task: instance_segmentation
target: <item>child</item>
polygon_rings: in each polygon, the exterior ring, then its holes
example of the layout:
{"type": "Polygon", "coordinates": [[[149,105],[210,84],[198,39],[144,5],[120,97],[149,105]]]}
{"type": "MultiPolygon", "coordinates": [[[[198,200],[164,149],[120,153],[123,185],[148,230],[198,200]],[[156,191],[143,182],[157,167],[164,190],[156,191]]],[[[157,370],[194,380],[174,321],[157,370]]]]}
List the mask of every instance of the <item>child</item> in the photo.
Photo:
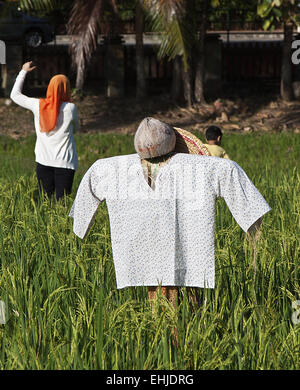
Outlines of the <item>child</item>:
{"type": "Polygon", "coordinates": [[[225,150],[221,147],[222,132],[220,128],[216,126],[209,126],[206,131],[206,138],[207,144],[205,144],[211,155],[211,156],[224,158],[229,159],[230,159],[228,155],[225,150]]]}

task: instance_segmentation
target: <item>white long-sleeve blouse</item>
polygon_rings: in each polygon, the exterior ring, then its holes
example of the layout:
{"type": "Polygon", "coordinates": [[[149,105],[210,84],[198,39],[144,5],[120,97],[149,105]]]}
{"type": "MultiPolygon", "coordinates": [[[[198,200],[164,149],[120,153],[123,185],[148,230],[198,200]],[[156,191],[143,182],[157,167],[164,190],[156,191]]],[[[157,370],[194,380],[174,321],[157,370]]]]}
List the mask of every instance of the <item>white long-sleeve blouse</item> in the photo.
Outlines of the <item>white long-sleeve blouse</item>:
{"type": "Polygon", "coordinates": [[[70,214],[74,218],[73,225],[74,233],[81,238],[85,237],[91,227],[99,204],[105,199],[107,205],[110,223],[112,248],[118,289],[130,286],[188,286],[214,288],[215,282],[214,238],[215,218],[215,202],[217,197],[223,197],[233,216],[245,233],[257,220],[271,209],[268,204],[240,166],[233,161],[220,158],[185,154],[175,154],[166,165],[161,168],[155,182],[155,189],[151,188],[145,179],[140,159],[137,154],[101,159],[95,162],[85,174],[78,189],[70,214]]]}
{"type": "Polygon", "coordinates": [[[12,89],[10,97],[15,103],[33,112],[35,129],[37,138],[35,148],[35,161],[43,165],[48,166],[62,168],[67,168],[76,170],[78,166],[78,158],[73,133],[77,131],[79,126],[77,109],[74,103],[68,102],[64,102],[61,104],[56,126],[53,130],[48,133],[44,133],[40,132],[39,117],[39,98],[32,98],[22,94],[22,89],[27,72],[21,69],[12,89]]]}

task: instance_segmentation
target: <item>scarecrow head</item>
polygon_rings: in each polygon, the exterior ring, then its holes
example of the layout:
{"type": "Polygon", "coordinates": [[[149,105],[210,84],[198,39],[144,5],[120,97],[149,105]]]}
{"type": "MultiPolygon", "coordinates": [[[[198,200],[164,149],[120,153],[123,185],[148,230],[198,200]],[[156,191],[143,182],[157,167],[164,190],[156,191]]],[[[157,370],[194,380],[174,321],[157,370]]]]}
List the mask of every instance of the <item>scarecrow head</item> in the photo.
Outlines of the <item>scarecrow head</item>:
{"type": "Polygon", "coordinates": [[[170,125],[152,117],[146,117],[141,122],[136,132],[134,140],[134,145],[136,151],[142,159],[149,159],[166,155],[172,152],[181,153],[197,154],[209,156],[210,153],[200,139],[188,131],[175,127],[170,126],[170,125]]]}
{"type": "Polygon", "coordinates": [[[141,158],[146,159],[162,156],[167,154],[173,151],[175,147],[176,141],[176,137],[174,129],[169,125],[156,119],[151,117],[148,117],[143,119],[138,128],[135,135],[134,141],[134,145],[137,152],[141,158]]]}

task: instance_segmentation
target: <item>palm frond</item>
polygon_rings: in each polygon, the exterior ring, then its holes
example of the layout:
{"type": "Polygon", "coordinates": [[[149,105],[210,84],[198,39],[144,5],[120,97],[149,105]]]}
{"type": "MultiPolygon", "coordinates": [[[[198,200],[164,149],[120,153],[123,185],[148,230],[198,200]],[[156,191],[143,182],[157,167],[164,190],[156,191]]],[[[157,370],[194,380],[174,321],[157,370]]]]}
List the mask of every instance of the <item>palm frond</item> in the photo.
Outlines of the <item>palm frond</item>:
{"type": "Polygon", "coordinates": [[[184,0],[144,0],[144,6],[147,18],[150,23],[153,32],[161,33],[161,42],[158,53],[159,58],[166,56],[173,60],[177,55],[182,56],[184,66],[187,70],[189,61],[192,39],[191,33],[188,24],[186,23],[185,16],[184,0]]]}
{"type": "Polygon", "coordinates": [[[73,40],[71,45],[72,53],[72,63],[77,69],[77,74],[80,73],[84,74],[86,65],[91,58],[92,54],[97,49],[97,38],[100,28],[100,20],[102,5],[102,0],[75,0],[67,26],[68,34],[73,36],[73,40]]]}
{"type": "MultiPolygon", "coordinates": [[[[89,62],[93,53],[97,47],[97,38],[100,31],[100,21],[102,12],[103,0],[75,0],[67,27],[68,34],[73,36],[73,41],[71,46],[72,56],[72,64],[77,70],[77,81],[80,77],[82,84],[86,66],[89,62]]],[[[108,0],[115,13],[117,13],[117,5],[115,0],[108,0]]],[[[78,88],[83,87],[76,82],[78,88]]]]}
{"type": "Polygon", "coordinates": [[[28,10],[47,11],[52,11],[56,9],[58,5],[59,1],[60,0],[21,0],[20,3],[20,7],[23,9],[28,10]]]}

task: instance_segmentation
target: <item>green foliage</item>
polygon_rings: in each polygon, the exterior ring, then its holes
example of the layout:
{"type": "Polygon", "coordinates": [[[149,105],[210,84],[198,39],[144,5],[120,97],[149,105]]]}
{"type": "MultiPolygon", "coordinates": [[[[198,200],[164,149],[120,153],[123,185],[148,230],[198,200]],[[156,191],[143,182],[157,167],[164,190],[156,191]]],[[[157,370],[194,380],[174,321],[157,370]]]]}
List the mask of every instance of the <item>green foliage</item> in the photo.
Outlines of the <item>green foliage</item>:
{"type": "Polygon", "coordinates": [[[20,6],[24,9],[30,10],[34,9],[40,11],[52,11],[60,7],[60,2],[56,0],[21,0],[20,2],[20,6]]]}
{"type": "Polygon", "coordinates": [[[70,11],[73,5],[74,0],[67,0],[63,1],[55,0],[20,0],[20,6],[23,10],[28,11],[35,12],[36,14],[43,15],[61,14],[63,18],[68,19],[70,11]]]}
{"type": "Polygon", "coordinates": [[[293,0],[259,0],[257,8],[257,13],[260,17],[264,19],[263,26],[265,30],[272,28],[275,22],[284,23],[292,23],[298,25],[300,20],[299,19],[299,1],[293,0]]]}
{"type": "Polygon", "coordinates": [[[174,59],[177,55],[182,57],[185,70],[189,67],[190,50],[194,40],[194,36],[196,33],[187,22],[185,15],[187,11],[184,1],[180,0],[164,1],[158,1],[144,0],[144,7],[146,14],[147,21],[151,27],[152,31],[161,34],[161,42],[158,53],[159,58],[166,56],[170,59],[174,59]]]}
{"type": "Polygon", "coordinates": [[[228,24],[231,28],[238,24],[240,29],[243,29],[246,23],[253,23],[260,24],[260,19],[257,13],[257,0],[246,1],[248,2],[237,0],[212,0],[209,15],[209,21],[217,28],[223,28],[228,24]]]}
{"type": "Polygon", "coordinates": [[[99,158],[134,152],[133,136],[108,134],[98,135],[76,134],[76,141],[79,157],[79,169],[76,173],[73,194],[60,202],[49,202],[39,197],[34,169],[34,136],[17,141],[1,136],[0,149],[0,299],[6,302],[8,323],[0,326],[0,370],[21,369],[85,369],[134,369],[231,369],[266,370],[299,369],[300,328],[291,321],[292,302],[299,299],[299,244],[297,235],[300,219],[299,136],[295,134],[273,134],[223,135],[223,146],[232,158],[241,165],[272,207],[272,211],[264,219],[261,238],[257,247],[257,269],[253,270],[253,252],[248,240],[234,220],[223,201],[217,201],[216,220],[216,286],[214,290],[200,289],[200,305],[192,310],[185,296],[185,288],[181,289],[183,298],[176,312],[164,300],[153,313],[147,301],[147,290],[141,287],[116,290],[108,214],[104,203],[99,207],[93,227],[84,241],[79,239],[72,233],[72,222],[68,214],[81,178],[91,164],[99,158]],[[171,332],[177,326],[178,342],[174,343],[171,332]]]}
{"type": "Polygon", "coordinates": [[[264,18],[268,16],[272,10],[273,6],[271,1],[265,0],[267,1],[261,2],[263,3],[258,4],[257,9],[258,15],[264,18]]]}
{"type": "Polygon", "coordinates": [[[20,6],[22,10],[26,12],[28,11],[32,14],[41,17],[46,17],[49,21],[55,25],[60,23],[64,25],[67,23],[74,0],[70,0],[61,1],[57,0],[20,0],[20,6]]]}
{"type": "Polygon", "coordinates": [[[126,21],[127,20],[133,20],[135,16],[136,0],[128,0],[124,1],[121,1],[117,2],[118,10],[119,15],[121,19],[122,20],[126,21]]]}

